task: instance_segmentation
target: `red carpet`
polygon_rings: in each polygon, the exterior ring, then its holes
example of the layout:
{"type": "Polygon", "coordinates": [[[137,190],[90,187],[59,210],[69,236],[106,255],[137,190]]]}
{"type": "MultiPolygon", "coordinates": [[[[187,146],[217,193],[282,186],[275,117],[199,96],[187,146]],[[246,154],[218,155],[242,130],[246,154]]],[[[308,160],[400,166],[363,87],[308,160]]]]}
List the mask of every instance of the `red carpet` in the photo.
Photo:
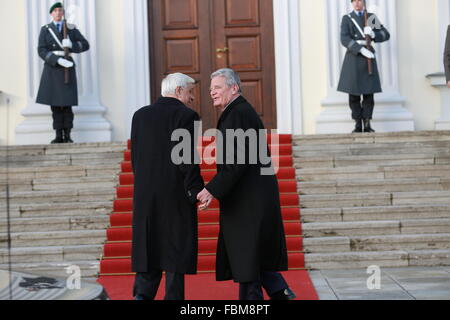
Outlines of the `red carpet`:
{"type": "MultiPolygon", "coordinates": [[[[104,247],[103,259],[100,264],[100,277],[98,281],[104,286],[112,299],[131,299],[131,290],[134,277],[131,272],[131,249],[133,197],[133,191],[134,177],[132,173],[130,146],[130,141],[122,165],[122,172],[119,178],[120,184],[117,188],[117,198],[114,204],[114,210],[110,217],[110,227],[107,231],[107,241],[104,247]]],[[[296,293],[300,300],[317,300],[317,295],[305,269],[301,226],[299,201],[295,171],[293,167],[292,146],[292,140],[290,135],[268,136],[269,143],[277,142],[271,146],[274,164],[278,164],[279,168],[278,174],[282,212],[287,240],[289,260],[289,272],[285,273],[287,280],[296,293]]],[[[215,281],[215,256],[219,226],[219,203],[214,201],[207,212],[199,212],[199,246],[198,267],[199,275],[187,277],[186,286],[187,300],[237,300],[237,285],[231,281],[223,283],[215,281]]],[[[215,165],[201,164],[202,174],[206,183],[212,179],[216,173],[215,165]]],[[[202,145],[203,149],[211,149],[211,142],[204,141],[202,145]]],[[[161,286],[162,290],[158,295],[159,299],[163,297],[164,286],[161,286]]]]}
{"type": "MultiPolygon", "coordinates": [[[[215,273],[209,273],[192,276],[186,276],[186,300],[207,300],[211,301],[224,300],[238,300],[238,285],[232,281],[222,282],[215,281],[215,273]]],[[[103,276],[98,281],[106,290],[112,300],[132,300],[132,290],[134,282],[134,276],[103,276]]],[[[317,294],[311,281],[307,271],[291,271],[283,273],[284,277],[297,296],[297,300],[318,300],[317,294]]],[[[165,292],[164,277],[163,278],[156,299],[163,300],[165,292]]],[[[267,294],[264,298],[268,299],[267,294]]]]}

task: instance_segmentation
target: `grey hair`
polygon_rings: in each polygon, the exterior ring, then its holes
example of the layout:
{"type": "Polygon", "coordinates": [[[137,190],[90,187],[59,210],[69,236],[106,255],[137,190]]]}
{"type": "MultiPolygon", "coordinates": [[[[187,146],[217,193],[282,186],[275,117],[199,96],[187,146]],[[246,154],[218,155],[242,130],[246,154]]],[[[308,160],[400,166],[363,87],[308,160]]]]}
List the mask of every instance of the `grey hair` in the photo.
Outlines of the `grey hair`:
{"type": "Polygon", "coordinates": [[[225,69],[220,69],[215,72],[211,74],[211,79],[213,79],[217,77],[223,77],[225,78],[225,82],[228,87],[233,87],[231,86],[237,85],[239,89],[239,93],[242,93],[241,82],[239,75],[233,70],[228,68],[223,68],[225,69]]]}
{"type": "Polygon", "coordinates": [[[196,82],[194,79],[184,74],[180,73],[173,73],[175,74],[170,74],[162,81],[161,88],[161,93],[163,97],[167,97],[169,95],[175,95],[177,87],[187,88],[189,84],[195,84],[196,82]]]}

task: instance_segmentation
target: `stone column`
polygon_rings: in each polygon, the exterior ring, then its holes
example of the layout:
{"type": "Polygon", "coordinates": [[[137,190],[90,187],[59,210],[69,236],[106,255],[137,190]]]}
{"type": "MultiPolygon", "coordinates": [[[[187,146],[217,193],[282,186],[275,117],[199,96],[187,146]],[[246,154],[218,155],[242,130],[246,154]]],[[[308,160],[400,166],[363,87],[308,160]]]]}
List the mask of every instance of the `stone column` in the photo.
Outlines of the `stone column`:
{"type": "Polygon", "coordinates": [[[300,43],[300,26],[299,1],[283,0],[273,0],[274,10],[274,25],[276,73],[277,108],[278,130],[279,134],[303,134],[303,120],[301,92],[300,43]]]}
{"type": "Polygon", "coordinates": [[[151,104],[150,91],[150,75],[149,40],[148,15],[147,0],[123,0],[123,12],[125,24],[124,41],[125,45],[124,64],[127,71],[125,85],[126,83],[126,110],[127,118],[126,120],[128,132],[131,132],[131,125],[134,112],[142,107],[151,104]]]}
{"type": "MultiPolygon", "coordinates": [[[[73,17],[73,21],[88,40],[91,46],[89,51],[74,57],[77,67],[79,98],[79,106],[74,108],[75,118],[73,134],[74,142],[104,142],[111,141],[111,124],[103,117],[107,109],[101,105],[99,95],[96,41],[96,15],[95,2],[88,0],[66,0],[65,5],[68,10],[67,14],[68,18],[73,17]]],[[[48,10],[54,2],[53,0],[44,0],[40,1],[26,0],[27,36],[28,59],[27,64],[28,75],[27,79],[28,103],[22,113],[25,120],[16,127],[16,144],[46,144],[54,138],[54,132],[52,128],[52,121],[50,107],[35,103],[43,67],[43,62],[37,53],[38,40],[40,28],[51,21],[48,10]]]]}
{"type": "MultiPolygon", "coordinates": [[[[404,106],[405,99],[400,93],[398,79],[398,64],[396,18],[396,0],[371,0],[369,10],[375,13],[391,34],[391,41],[375,45],[383,91],[383,93],[375,95],[376,107],[375,106],[373,126],[376,131],[381,132],[408,131],[414,130],[414,123],[412,114],[404,106]]],[[[354,125],[348,103],[348,95],[337,91],[341,68],[346,51],[340,41],[340,25],[342,17],[353,10],[350,1],[325,0],[327,5],[327,18],[326,39],[328,48],[327,53],[328,79],[328,95],[322,102],[323,110],[317,120],[317,133],[321,134],[330,133],[348,133],[352,131],[354,125]]]]}

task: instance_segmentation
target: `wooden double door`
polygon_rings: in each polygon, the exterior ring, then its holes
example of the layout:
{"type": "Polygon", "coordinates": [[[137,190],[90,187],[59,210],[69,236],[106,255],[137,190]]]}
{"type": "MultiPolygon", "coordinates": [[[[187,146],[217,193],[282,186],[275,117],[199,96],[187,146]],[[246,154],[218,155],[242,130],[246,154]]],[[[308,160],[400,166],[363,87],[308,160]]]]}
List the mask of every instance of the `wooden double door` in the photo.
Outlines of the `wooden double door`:
{"type": "Polygon", "coordinates": [[[152,100],[156,99],[160,94],[161,81],[168,74],[178,72],[184,73],[197,80],[195,110],[201,115],[204,129],[215,128],[221,113],[212,106],[210,95],[210,74],[220,68],[231,68],[238,72],[242,81],[243,94],[254,107],[262,118],[267,129],[275,129],[277,124],[276,118],[275,66],[274,51],[273,12],[273,0],[149,0],[149,14],[152,92],[152,100]]]}

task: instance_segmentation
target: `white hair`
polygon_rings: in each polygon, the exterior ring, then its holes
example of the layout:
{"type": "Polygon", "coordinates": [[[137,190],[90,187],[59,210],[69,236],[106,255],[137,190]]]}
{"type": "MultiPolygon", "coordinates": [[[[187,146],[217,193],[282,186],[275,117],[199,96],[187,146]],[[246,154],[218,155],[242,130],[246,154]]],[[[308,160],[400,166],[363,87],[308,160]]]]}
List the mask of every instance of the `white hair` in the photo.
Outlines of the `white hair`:
{"type": "Polygon", "coordinates": [[[180,73],[175,73],[173,74],[169,74],[162,82],[161,87],[161,93],[163,97],[166,97],[170,95],[174,95],[176,94],[176,90],[178,87],[187,88],[189,84],[195,84],[196,82],[194,79],[184,74],[180,73]]]}
{"type": "Polygon", "coordinates": [[[211,79],[213,79],[217,77],[223,77],[225,78],[225,82],[228,87],[232,87],[233,85],[237,85],[239,89],[239,93],[242,93],[241,82],[239,75],[233,70],[228,68],[223,68],[225,69],[220,69],[215,72],[211,74],[211,79]]]}

